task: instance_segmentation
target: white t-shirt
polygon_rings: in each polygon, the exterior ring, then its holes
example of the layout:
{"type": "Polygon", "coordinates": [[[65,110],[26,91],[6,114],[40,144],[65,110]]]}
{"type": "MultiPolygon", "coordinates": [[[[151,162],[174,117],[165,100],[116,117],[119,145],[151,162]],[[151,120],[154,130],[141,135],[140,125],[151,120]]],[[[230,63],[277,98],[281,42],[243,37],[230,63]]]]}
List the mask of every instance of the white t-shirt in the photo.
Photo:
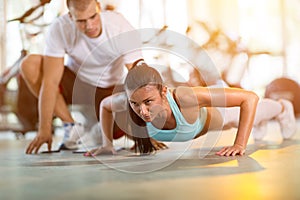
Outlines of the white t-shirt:
{"type": "Polygon", "coordinates": [[[127,20],[119,13],[108,11],[104,11],[100,13],[102,25],[102,34],[97,38],[89,38],[84,34],[77,30],[75,23],[71,19],[68,14],[62,16],[56,19],[50,26],[46,40],[46,45],[44,55],[54,57],[64,57],[66,53],[68,57],[67,65],[71,70],[75,72],[80,79],[92,85],[104,88],[110,87],[123,81],[127,73],[126,64],[132,63],[136,60],[142,57],[142,53],[138,50],[141,44],[137,33],[127,20]]]}

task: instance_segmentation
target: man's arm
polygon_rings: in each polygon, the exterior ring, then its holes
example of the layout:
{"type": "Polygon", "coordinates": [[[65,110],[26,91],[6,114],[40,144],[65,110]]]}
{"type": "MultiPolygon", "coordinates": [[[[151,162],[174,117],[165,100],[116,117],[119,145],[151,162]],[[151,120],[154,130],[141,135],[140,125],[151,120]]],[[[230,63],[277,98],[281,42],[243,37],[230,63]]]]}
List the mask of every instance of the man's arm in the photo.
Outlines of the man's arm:
{"type": "Polygon", "coordinates": [[[64,68],[64,63],[63,58],[46,57],[44,58],[43,67],[43,79],[40,91],[39,100],[39,130],[48,131],[46,132],[51,132],[53,115],[54,115],[54,110],[56,102],[60,82],[63,74],[64,68]]]}
{"type": "Polygon", "coordinates": [[[59,84],[63,74],[64,68],[64,59],[62,58],[49,57],[45,56],[43,62],[43,78],[41,88],[40,88],[38,109],[39,113],[39,122],[38,133],[35,139],[31,142],[26,151],[26,153],[30,154],[33,152],[37,153],[42,144],[47,143],[49,152],[51,150],[52,140],[52,135],[51,131],[52,127],[52,121],[54,113],[55,106],[57,101],[59,84]]]}

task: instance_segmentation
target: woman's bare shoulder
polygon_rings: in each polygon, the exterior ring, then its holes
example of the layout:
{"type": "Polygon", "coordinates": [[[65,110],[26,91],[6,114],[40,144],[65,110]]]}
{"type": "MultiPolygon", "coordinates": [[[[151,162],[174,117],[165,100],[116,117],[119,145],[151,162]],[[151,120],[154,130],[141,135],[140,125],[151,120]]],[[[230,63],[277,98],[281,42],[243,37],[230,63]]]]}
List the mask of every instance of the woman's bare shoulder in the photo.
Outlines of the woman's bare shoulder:
{"type": "Polygon", "coordinates": [[[181,106],[189,106],[197,104],[197,94],[195,92],[194,87],[183,86],[179,86],[179,87],[173,89],[172,92],[173,95],[177,102],[181,104],[181,106]]]}

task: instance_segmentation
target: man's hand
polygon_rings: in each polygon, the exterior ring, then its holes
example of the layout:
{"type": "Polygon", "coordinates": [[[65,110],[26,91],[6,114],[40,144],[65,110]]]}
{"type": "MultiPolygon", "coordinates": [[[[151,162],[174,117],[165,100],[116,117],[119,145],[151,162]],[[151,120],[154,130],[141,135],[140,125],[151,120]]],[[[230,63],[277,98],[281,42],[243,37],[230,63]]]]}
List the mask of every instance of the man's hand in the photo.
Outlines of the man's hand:
{"type": "Polygon", "coordinates": [[[51,151],[52,141],[52,135],[50,134],[38,134],[29,145],[26,150],[26,154],[30,154],[34,152],[36,155],[38,152],[38,151],[43,144],[46,143],[47,143],[48,147],[48,151],[51,151]]]}

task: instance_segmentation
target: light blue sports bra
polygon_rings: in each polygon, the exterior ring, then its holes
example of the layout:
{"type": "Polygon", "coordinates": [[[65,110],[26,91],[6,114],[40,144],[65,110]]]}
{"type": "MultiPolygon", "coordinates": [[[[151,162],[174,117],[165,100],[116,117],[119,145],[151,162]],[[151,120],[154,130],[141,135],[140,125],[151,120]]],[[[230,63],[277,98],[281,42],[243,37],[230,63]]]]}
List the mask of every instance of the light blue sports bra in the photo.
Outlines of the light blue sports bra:
{"type": "Polygon", "coordinates": [[[206,108],[202,108],[200,109],[199,118],[192,124],[188,123],[185,119],[180,110],[177,104],[170,93],[169,91],[167,94],[167,99],[168,101],[176,121],[177,125],[175,129],[169,130],[165,130],[157,129],[157,128],[153,126],[151,122],[147,122],[146,125],[148,132],[149,136],[159,141],[167,141],[182,142],[194,139],[196,135],[200,133],[202,130],[205,124],[207,117],[207,110],[206,108]]]}

